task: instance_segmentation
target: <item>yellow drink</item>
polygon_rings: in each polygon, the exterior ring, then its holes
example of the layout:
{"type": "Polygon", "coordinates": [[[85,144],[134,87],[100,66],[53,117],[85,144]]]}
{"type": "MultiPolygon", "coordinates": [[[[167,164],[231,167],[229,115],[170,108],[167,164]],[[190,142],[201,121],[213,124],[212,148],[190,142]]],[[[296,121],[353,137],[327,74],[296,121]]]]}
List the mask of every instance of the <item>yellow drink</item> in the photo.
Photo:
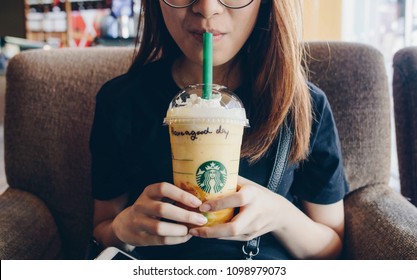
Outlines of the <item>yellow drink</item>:
{"type": "MultiPolygon", "coordinates": [[[[213,85],[213,100],[203,100],[198,98],[202,88],[199,84],[187,88],[174,98],[166,117],[165,122],[169,127],[172,156],[174,184],[199,198],[203,202],[208,200],[225,196],[236,191],[243,130],[247,123],[245,112],[240,100],[224,87],[213,85]]],[[[234,209],[225,209],[217,212],[204,213],[208,219],[207,226],[228,222],[233,217],[234,209]]]]}

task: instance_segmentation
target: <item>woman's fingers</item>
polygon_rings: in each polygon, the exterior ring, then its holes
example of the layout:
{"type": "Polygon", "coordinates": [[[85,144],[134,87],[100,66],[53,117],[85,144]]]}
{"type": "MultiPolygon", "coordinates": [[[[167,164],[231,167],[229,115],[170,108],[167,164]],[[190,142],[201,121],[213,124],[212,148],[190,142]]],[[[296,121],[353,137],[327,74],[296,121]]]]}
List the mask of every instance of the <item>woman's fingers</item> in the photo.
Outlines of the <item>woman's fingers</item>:
{"type": "Polygon", "coordinates": [[[154,241],[154,245],[172,245],[184,243],[188,241],[188,240],[192,238],[192,235],[191,235],[187,234],[189,235],[177,237],[167,236],[155,236],[154,241]]]}
{"type": "Polygon", "coordinates": [[[209,212],[230,208],[242,207],[250,203],[256,196],[257,192],[257,188],[247,186],[240,188],[238,192],[226,196],[221,198],[210,200],[205,202],[199,207],[200,211],[205,212],[209,212]]]}
{"type": "Polygon", "coordinates": [[[227,240],[232,240],[247,241],[264,234],[268,232],[268,229],[264,227],[257,227],[260,225],[253,225],[249,224],[244,221],[233,221],[233,222],[211,227],[203,227],[195,228],[191,229],[189,233],[194,236],[198,237],[207,238],[215,238],[227,240]]]}
{"type": "Polygon", "coordinates": [[[248,233],[253,231],[252,226],[248,223],[253,219],[246,215],[238,214],[231,222],[210,227],[200,227],[191,229],[189,233],[194,236],[206,238],[226,238],[240,236],[248,233]]]}
{"type": "Polygon", "coordinates": [[[226,224],[221,224],[223,225],[220,225],[209,227],[194,228],[190,229],[189,233],[193,236],[205,238],[221,238],[233,236],[230,227],[226,226],[226,224]]]}
{"type": "Polygon", "coordinates": [[[142,200],[137,200],[133,207],[134,211],[137,213],[141,213],[152,217],[161,218],[177,222],[198,225],[203,225],[207,223],[205,216],[189,209],[196,209],[201,205],[201,201],[193,195],[169,183],[161,183],[157,184],[151,185],[146,188],[146,196],[150,199],[142,200]],[[177,205],[182,204],[187,210],[177,205]]]}
{"type": "Polygon", "coordinates": [[[128,207],[117,216],[114,223],[115,232],[118,238],[124,242],[138,246],[173,244],[178,244],[186,242],[193,236],[188,233],[188,228],[183,224],[191,224],[201,226],[207,223],[207,219],[200,213],[196,212],[201,203],[199,199],[191,194],[169,183],[159,183],[147,186],[132,206],[128,207]]]}
{"type": "Polygon", "coordinates": [[[188,233],[188,228],[184,225],[163,221],[144,215],[137,219],[138,221],[125,236],[126,242],[133,245],[138,246],[161,245],[167,245],[178,244],[186,242],[193,236],[188,233]]]}
{"type": "Polygon", "coordinates": [[[146,205],[142,204],[134,204],[134,211],[142,213],[146,215],[165,219],[175,221],[175,222],[186,223],[197,225],[203,225],[207,223],[207,218],[203,215],[199,213],[187,210],[180,207],[167,202],[155,201],[147,201],[146,205]]]}
{"type": "Polygon", "coordinates": [[[137,246],[145,246],[166,245],[172,245],[184,243],[191,239],[192,235],[188,234],[183,236],[162,236],[150,234],[147,232],[143,231],[136,235],[130,243],[131,244],[137,246]],[[137,242],[134,241],[137,240],[137,242]]]}
{"type": "Polygon", "coordinates": [[[167,198],[193,208],[199,207],[202,203],[198,198],[191,194],[179,188],[174,185],[167,183],[160,183],[151,185],[146,188],[147,193],[150,198],[156,200],[160,200],[164,198],[167,198]]]}
{"type": "Polygon", "coordinates": [[[205,211],[208,207],[212,212],[226,208],[239,207],[240,209],[239,213],[233,218],[231,222],[211,227],[200,227],[190,230],[191,235],[206,238],[214,238],[245,241],[268,232],[268,226],[265,222],[266,215],[269,215],[264,210],[268,201],[264,199],[263,195],[264,190],[253,184],[249,184],[241,187],[239,191],[236,193],[220,199],[211,200],[204,203],[200,206],[200,210],[205,211]]]}
{"type": "Polygon", "coordinates": [[[143,220],[140,227],[140,231],[144,231],[152,235],[165,236],[186,236],[188,233],[188,228],[184,225],[167,222],[149,218],[143,220]]]}

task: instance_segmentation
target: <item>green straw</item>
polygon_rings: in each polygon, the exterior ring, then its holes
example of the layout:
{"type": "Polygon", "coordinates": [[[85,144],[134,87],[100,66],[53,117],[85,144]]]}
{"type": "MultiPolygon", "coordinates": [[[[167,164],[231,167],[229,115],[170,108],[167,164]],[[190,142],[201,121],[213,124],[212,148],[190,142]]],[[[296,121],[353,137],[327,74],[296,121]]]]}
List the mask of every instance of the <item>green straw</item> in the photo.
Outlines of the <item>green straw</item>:
{"type": "Polygon", "coordinates": [[[212,97],[212,91],[213,69],[213,34],[206,31],[203,35],[203,87],[202,98],[205,99],[211,99],[212,97]]]}

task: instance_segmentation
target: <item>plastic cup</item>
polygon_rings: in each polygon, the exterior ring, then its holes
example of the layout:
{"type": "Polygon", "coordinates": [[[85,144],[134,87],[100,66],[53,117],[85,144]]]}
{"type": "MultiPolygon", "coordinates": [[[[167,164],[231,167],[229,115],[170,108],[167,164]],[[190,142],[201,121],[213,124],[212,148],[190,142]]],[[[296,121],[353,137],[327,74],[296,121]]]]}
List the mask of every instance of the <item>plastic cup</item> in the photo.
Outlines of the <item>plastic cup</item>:
{"type": "MultiPolygon", "coordinates": [[[[203,202],[208,200],[225,196],[236,191],[243,131],[244,127],[248,126],[245,110],[241,101],[235,94],[223,86],[212,84],[212,98],[208,100],[202,98],[203,84],[188,86],[177,94],[170,103],[164,123],[169,126],[170,139],[172,156],[174,184],[197,197],[203,202]]],[[[230,221],[234,214],[234,209],[225,209],[220,211],[203,213],[209,221],[205,226],[210,226],[230,221]]]]}

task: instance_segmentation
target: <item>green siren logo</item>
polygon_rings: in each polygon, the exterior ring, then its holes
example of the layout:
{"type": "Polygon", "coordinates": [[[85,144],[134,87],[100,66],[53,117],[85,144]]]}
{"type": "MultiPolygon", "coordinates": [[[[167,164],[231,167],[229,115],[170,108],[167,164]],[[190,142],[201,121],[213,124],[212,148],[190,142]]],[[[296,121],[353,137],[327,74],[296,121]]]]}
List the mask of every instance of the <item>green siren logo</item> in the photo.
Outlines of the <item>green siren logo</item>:
{"type": "Polygon", "coordinates": [[[196,175],[196,180],[198,185],[204,192],[208,193],[212,192],[217,193],[221,191],[224,187],[226,183],[227,179],[227,172],[225,167],[222,163],[215,161],[209,161],[202,164],[198,169],[196,175]]]}

